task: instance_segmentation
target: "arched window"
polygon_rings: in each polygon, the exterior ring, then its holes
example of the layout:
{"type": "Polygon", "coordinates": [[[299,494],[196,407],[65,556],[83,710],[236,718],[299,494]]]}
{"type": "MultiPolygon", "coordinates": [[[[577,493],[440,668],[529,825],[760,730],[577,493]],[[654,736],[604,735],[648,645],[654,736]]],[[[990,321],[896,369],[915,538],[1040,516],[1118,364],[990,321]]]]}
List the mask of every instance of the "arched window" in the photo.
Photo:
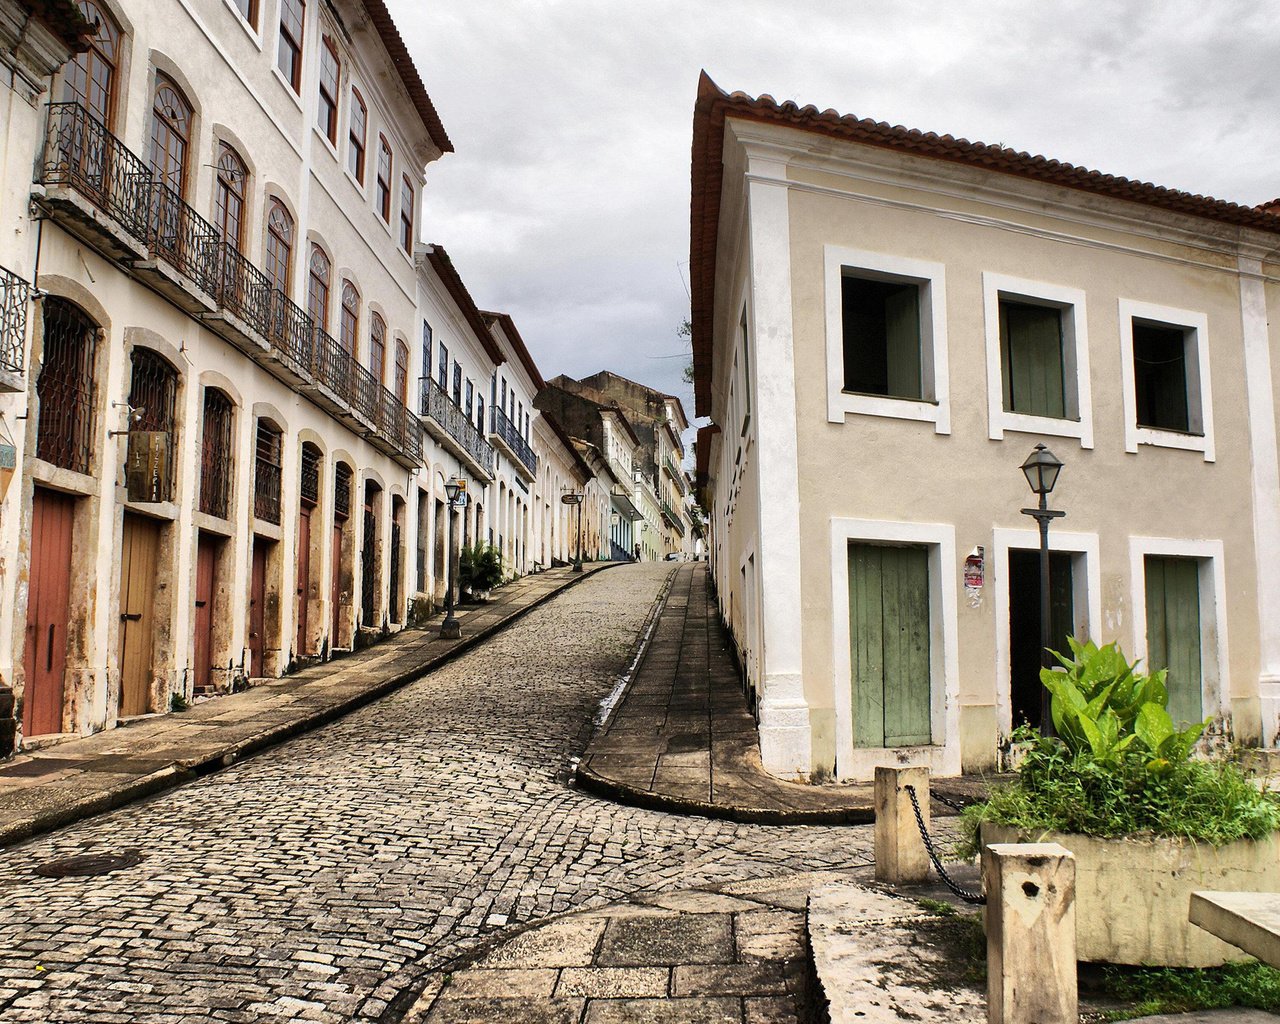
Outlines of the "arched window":
{"type": "Polygon", "coordinates": [[[219,518],[227,519],[233,470],[232,421],[232,402],[224,392],[215,388],[206,388],[204,402],[201,447],[200,511],[219,518]]]}
{"type": "Polygon", "coordinates": [[[131,383],[128,401],[130,408],[130,432],[153,432],[167,435],[163,478],[156,483],[149,485],[145,496],[137,500],[169,500],[173,492],[173,472],[175,444],[175,415],[178,374],[174,367],[155,351],[144,348],[134,348],[132,355],[131,383]]]}
{"type": "Polygon", "coordinates": [[[155,179],[171,188],[180,199],[185,195],[188,155],[191,135],[193,111],[190,104],[175,84],[164,75],[157,74],[153,101],[150,156],[150,166],[155,179]]]}
{"type": "Polygon", "coordinates": [[[343,348],[352,356],[356,355],[358,340],[358,327],[360,304],[360,294],[350,281],[344,281],[341,299],[340,342],[343,348]]]}
{"type": "Polygon", "coordinates": [[[386,335],[386,323],[379,314],[375,313],[371,316],[370,329],[370,343],[369,366],[370,371],[380,384],[384,383],[385,377],[386,335]]]}
{"type": "Polygon", "coordinates": [[[329,259],[319,245],[312,244],[309,265],[307,311],[317,327],[327,332],[328,328],[328,306],[330,286],[331,266],[329,259]]]}
{"type": "Polygon", "coordinates": [[[265,272],[273,287],[287,295],[289,291],[289,286],[294,229],[293,219],[280,201],[272,198],[269,204],[267,222],[267,235],[265,261],[265,272]]]}
{"type": "Polygon", "coordinates": [[[408,402],[409,349],[403,340],[397,339],[396,350],[394,392],[402,404],[407,406],[408,402]]]}
{"type": "Polygon", "coordinates": [[[96,25],[97,30],[89,40],[89,50],[75,55],[74,60],[67,64],[63,82],[62,99],[66,102],[78,102],[84,106],[110,130],[113,125],[116,81],[120,44],[120,30],[109,13],[91,0],[81,0],[79,7],[82,14],[91,25],[96,25]]]}
{"type": "Polygon", "coordinates": [[[43,358],[37,385],[39,404],[37,456],[46,462],[81,473],[90,473],[95,433],[95,372],[99,329],[78,306],[52,295],[43,301],[43,358]]]}
{"type": "Polygon", "coordinates": [[[247,189],[248,174],[246,166],[235,150],[225,143],[220,143],[216,171],[215,226],[224,240],[238,249],[242,247],[245,197],[247,189]]]}
{"type": "Polygon", "coordinates": [[[360,184],[364,184],[367,119],[367,108],[358,90],[353,87],[351,91],[349,138],[348,169],[360,184]]]}

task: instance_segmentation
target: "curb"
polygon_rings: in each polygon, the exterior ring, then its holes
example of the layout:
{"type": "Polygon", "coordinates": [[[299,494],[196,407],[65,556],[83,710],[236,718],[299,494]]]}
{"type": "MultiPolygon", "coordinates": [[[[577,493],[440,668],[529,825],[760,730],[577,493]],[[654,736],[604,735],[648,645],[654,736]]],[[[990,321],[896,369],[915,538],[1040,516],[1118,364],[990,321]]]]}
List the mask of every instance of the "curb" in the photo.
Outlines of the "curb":
{"type": "Polygon", "coordinates": [[[255,735],[197,759],[177,760],[149,774],[133,778],[115,787],[95,793],[65,807],[0,825],[0,848],[11,846],[75,822],[99,815],[221,770],[271,747],[330,723],[382,698],[428,675],[471,650],[529,613],[582,582],[621,563],[605,563],[587,572],[574,576],[563,585],[469,636],[415,668],[388,678],[365,690],[291,721],[274,725],[255,735]]]}

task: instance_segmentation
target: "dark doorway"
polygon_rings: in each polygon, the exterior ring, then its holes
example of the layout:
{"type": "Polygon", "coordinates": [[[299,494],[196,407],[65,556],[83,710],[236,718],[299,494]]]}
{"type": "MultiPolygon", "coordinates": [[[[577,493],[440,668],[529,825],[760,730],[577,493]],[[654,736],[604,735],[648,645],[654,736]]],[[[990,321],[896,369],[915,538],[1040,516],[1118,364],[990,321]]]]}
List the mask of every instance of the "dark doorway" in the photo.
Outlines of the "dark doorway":
{"type": "MultiPolygon", "coordinates": [[[[1041,711],[1041,697],[1045,692],[1039,676],[1042,663],[1040,644],[1040,567],[1038,551],[1009,550],[1009,613],[1012,722],[1014,727],[1022,724],[1039,725],[1041,711]]],[[[1064,552],[1050,552],[1050,648],[1066,654],[1070,651],[1065,637],[1074,633],[1072,554],[1064,552]]]]}

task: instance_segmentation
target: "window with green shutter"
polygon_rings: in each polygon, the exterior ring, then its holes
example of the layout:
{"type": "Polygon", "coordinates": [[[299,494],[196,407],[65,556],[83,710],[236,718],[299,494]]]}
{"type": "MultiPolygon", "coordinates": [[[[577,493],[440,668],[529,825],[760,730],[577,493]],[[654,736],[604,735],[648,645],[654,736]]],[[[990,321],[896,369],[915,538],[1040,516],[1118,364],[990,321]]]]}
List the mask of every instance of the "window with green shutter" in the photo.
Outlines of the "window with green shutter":
{"type": "Polygon", "coordinates": [[[999,304],[1003,406],[1006,412],[1066,420],[1068,403],[1065,387],[1062,316],[1062,309],[1001,298],[999,304]]]}
{"type": "Polygon", "coordinates": [[[846,275],[842,279],[842,306],[844,373],[844,391],[855,393],[916,400],[925,398],[922,375],[920,287],[917,283],[866,279],[846,275]]]}
{"type": "Polygon", "coordinates": [[[851,674],[854,744],[859,747],[893,747],[931,744],[931,636],[928,551],[922,547],[895,547],[851,542],[848,547],[851,674]]]}
{"type": "Polygon", "coordinates": [[[1150,672],[1167,668],[1168,710],[1175,723],[1183,726],[1202,720],[1202,666],[1199,580],[1200,560],[1192,558],[1148,555],[1144,559],[1146,594],[1148,665],[1150,672]]]}

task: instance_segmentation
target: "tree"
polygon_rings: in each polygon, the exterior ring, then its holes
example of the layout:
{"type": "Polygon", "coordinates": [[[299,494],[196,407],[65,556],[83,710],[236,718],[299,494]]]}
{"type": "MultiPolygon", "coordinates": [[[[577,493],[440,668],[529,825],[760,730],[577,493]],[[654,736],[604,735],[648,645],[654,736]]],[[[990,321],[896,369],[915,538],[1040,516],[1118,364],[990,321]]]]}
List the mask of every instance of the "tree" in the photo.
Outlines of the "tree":
{"type": "MultiPolygon", "coordinates": [[[[690,319],[686,318],[681,324],[677,330],[677,336],[683,339],[691,348],[692,325],[690,319]]],[[[683,378],[686,383],[692,384],[694,379],[694,366],[691,359],[683,368],[683,378]]]]}

